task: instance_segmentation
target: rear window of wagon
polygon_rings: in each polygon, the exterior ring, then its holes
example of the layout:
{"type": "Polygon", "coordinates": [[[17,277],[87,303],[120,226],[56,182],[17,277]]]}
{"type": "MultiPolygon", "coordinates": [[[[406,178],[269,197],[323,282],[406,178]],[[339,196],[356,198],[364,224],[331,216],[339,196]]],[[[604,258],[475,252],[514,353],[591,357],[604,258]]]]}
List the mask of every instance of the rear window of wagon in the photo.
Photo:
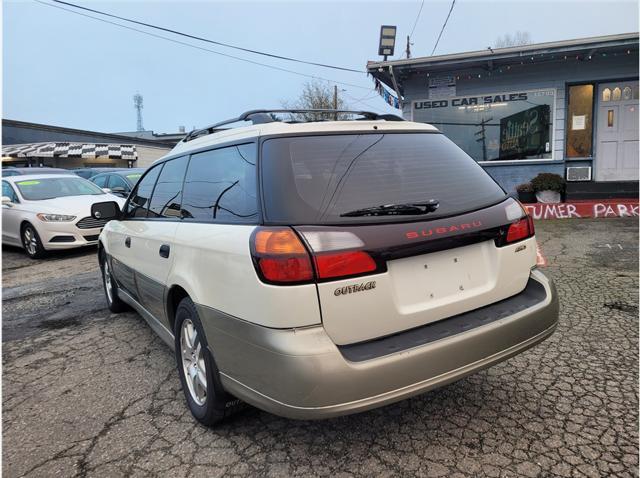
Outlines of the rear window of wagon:
{"type": "Polygon", "coordinates": [[[501,201],[506,195],[500,186],[468,155],[441,133],[364,133],[309,136],[282,137],[265,140],[262,147],[261,167],[265,218],[266,222],[296,224],[333,224],[363,222],[393,222],[441,217],[475,210],[501,201]],[[386,216],[342,217],[341,214],[358,209],[388,204],[419,203],[433,199],[439,202],[438,210],[423,216],[386,216]]]}

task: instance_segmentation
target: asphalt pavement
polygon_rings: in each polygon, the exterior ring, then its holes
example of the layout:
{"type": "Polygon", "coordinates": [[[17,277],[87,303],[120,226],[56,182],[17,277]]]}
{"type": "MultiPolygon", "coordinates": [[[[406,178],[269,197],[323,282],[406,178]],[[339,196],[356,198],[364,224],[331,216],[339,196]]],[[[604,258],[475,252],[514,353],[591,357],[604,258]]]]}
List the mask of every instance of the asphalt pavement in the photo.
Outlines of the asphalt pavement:
{"type": "Polygon", "coordinates": [[[540,345],[499,365],[424,395],[361,414],[322,421],[296,421],[277,417],[250,407],[212,430],[195,423],[184,402],[173,354],[136,313],[110,314],[104,301],[95,249],[56,253],[43,260],[31,261],[18,249],[5,247],[2,254],[3,290],[2,320],[3,362],[2,389],[3,412],[2,463],[3,477],[97,476],[326,476],[336,477],[366,476],[638,476],[638,223],[637,218],[613,219],[537,221],[537,236],[548,264],[543,270],[556,281],[561,303],[560,324],[555,334],[540,345]]]}

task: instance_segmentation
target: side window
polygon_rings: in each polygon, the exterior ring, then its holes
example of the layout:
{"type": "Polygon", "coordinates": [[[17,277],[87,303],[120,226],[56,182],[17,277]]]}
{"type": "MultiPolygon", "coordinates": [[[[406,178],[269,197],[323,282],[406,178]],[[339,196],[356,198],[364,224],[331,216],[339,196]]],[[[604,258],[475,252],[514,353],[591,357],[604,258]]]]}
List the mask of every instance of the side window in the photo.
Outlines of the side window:
{"type": "Polygon", "coordinates": [[[118,188],[122,188],[123,191],[128,192],[130,189],[129,185],[126,182],[121,176],[114,174],[110,176],[109,185],[108,187],[113,190],[118,188]]]}
{"type": "Polygon", "coordinates": [[[222,148],[192,155],[185,180],[182,202],[182,217],[214,222],[232,222],[251,223],[258,217],[257,206],[256,165],[256,145],[252,143],[222,148]]]}
{"type": "Polygon", "coordinates": [[[130,196],[130,200],[127,204],[127,209],[125,215],[126,218],[135,217],[147,217],[147,213],[149,206],[149,201],[159,174],[163,165],[161,164],[150,169],[137,185],[134,191],[130,196]]]}
{"type": "Polygon", "coordinates": [[[5,196],[10,198],[12,202],[17,202],[17,196],[15,192],[11,186],[6,181],[2,181],[2,196],[5,196]]]}
{"type": "Polygon", "coordinates": [[[105,188],[107,183],[108,175],[100,175],[93,178],[92,182],[101,188],[105,188]]]}
{"type": "Polygon", "coordinates": [[[181,217],[181,198],[183,181],[188,160],[187,156],[174,159],[166,162],[158,179],[151,200],[148,217],[181,217]]]}

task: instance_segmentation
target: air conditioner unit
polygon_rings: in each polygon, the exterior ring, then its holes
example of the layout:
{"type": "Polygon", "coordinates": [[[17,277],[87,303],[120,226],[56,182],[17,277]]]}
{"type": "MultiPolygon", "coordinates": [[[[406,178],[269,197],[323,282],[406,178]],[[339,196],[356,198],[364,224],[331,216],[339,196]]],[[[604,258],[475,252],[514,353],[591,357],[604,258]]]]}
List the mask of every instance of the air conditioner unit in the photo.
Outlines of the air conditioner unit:
{"type": "Polygon", "coordinates": [[[589,181],[591,180],[592,167],[588,166],[581,166],[577,167],[566,167],[566,179],[568,182],[589,181]]]}

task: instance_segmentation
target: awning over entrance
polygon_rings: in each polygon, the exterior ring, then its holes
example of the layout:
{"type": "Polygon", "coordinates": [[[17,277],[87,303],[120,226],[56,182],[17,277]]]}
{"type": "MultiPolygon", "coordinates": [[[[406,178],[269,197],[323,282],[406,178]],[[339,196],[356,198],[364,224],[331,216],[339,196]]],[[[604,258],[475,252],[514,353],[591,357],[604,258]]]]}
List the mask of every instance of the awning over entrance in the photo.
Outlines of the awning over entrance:
{"type": "Polygon", "coordinates": [[[136,146],[132,144],[90,143],[54,142],[48,142],[44,143],[35,143],[8,145],[2,147],[2,158],[83,158],[87,159],[102,158],[130,160],[137,160],[138,156],[136,146]]]}

